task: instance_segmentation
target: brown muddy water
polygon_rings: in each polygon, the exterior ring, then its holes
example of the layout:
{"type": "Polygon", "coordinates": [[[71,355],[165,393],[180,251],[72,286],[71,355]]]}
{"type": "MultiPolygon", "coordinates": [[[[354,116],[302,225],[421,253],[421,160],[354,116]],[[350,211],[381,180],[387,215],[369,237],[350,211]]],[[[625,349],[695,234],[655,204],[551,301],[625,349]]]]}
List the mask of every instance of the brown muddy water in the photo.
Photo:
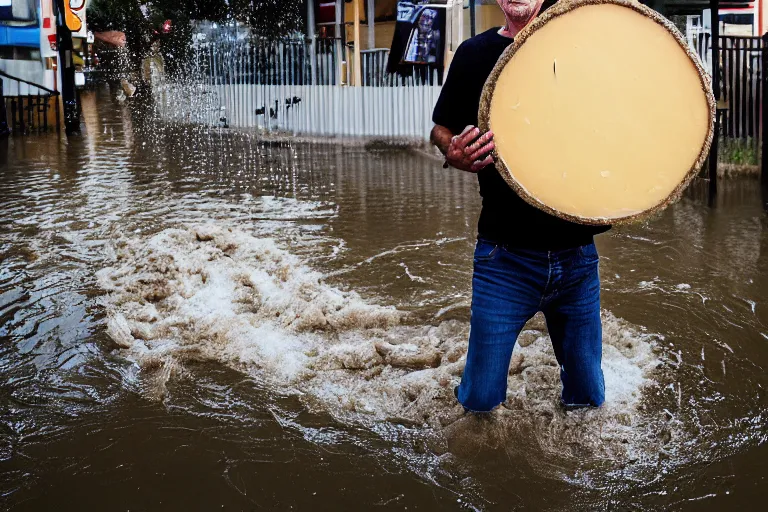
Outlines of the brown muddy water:
{"type": "Polygon", "coordinates": [[[0,493],[6,510],[624,510],[761,508],[767,496],[768,222],[765,199],[756,181],[723,181],[715,206],[708,207],[701,183],[653,222],[600,235],[607,403],[601,410],[565,413],[557,407],[557,370],[542,321],[534,318],[521,337],[510,368],[508,400],[489,419],[463,416],[450,391],[461,376],[468,326],[473,240],[480,203],[475,178],[413,153],[328,144],[265,144],[252,135],[139,121],[137,114],[101,90],[83,95],[86,133],[81,137],[36,136],[1,142],[0,279],[0,493]]]}

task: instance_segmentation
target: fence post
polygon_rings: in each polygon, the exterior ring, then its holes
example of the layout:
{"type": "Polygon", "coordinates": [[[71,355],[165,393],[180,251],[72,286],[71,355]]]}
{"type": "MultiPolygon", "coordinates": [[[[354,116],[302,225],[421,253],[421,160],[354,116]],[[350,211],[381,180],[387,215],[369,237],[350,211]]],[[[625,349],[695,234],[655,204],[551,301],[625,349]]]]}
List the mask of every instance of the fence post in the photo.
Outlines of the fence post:
{"type": "Polygon", "coordinates": [[[714,205],[714,201],[717,191],[718,146],[720,133],[720,125],[719,114],[717,106],[720,100],[720,69],[719,62],[720,58],[719,43],[719,13],[717,0],[710,0],[711,13],[712,19],[711,27],[712,35],[712,63],[711,67],[713,91],[716,104],[713,140],[712,143],[709,156],[709,201],[710,205],[714,205]]]}
{"type": "Polygon", "coordinates": [[[8,128],[7,119],[6,105],[4,96],[3,91],[3,81],[0,77],[0,137],[6,136],[10,134],[10,129],[8,128]]]}
{"type": "Polygon", "coordinates": [[[368,26],[368,49],[372,49],[376,48],[375,35],[375,9],[374,0],[367,0],[367,11],[366,18],[368,26]]]}
{"type": "Polygon", "coordinates": [[[761,120],[760,127],[761,149],[761,182],[764,187],[768,187],[768,138],[766,130],[766,123],[768,120],[768,85],[768,32],[762,36],[761,67],[761,84],[762,88],[761,101],[761,120]]]}
{"type": "Polygon", "coordinates": [[[470,27],[470,36],[473,37],[476,35],[476,0],[469,0],[470,27]]]}
{"type": "Polygon", "coordinates": [[[19,117],[19,133],[24,134],[26,133],[26,128],[24,116],[24,96],[20,92],[20,87],[19,90],[18,99],[19,105],[18,109],[19,117]]]}

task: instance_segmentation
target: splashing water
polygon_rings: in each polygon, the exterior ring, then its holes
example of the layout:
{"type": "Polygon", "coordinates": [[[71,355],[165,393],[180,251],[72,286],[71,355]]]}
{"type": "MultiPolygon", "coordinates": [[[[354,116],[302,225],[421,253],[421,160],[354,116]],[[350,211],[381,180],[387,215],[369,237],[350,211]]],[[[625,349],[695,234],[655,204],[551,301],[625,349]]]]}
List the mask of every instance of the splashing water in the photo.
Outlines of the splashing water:
{"type": "Polygon", "coordinates": [[[113,265],[98,272],[99,285],[109,292],[105,300],[109,312],[108,333],[117,345],[143,368],[149,384],[149,394],[161,397],[167,379],[182,372],[185,361],[215,360],[265,379],[277,392],[299,395],[308,407],[325,410],[343,422],[371,423],[385,421],[433,428],[449,439],[473,440],[487,445],[498,432],[506,444],[531,427],[537,444],[547,451],[575,457],[584,456],[628,460],[651,456],[665,439],[658,437],[659,425],[642,413],[643,388],[653,383],[654,370],[659,362],[654,350],[657,340],[604,311],[604,369],[606,381],[606,405],[601,409],[566,413],[558,407],[559,371],[542,318],[534,317],[520,337],[514,351],[508,379],[508,399],[494,414],[498,426],[479,437],[467,435],[478,420],[465,414],[451,392],[462,374],[469,324],[454,319],[434,325],[410,325],[407,314],[389,306],[370,304],[353,291],[344,291],[323,282],[323,276],[269,238],[256,237],[237,228],[218,223],[166,230],[149,237],[120,238],[114,245],[113,265]]]}

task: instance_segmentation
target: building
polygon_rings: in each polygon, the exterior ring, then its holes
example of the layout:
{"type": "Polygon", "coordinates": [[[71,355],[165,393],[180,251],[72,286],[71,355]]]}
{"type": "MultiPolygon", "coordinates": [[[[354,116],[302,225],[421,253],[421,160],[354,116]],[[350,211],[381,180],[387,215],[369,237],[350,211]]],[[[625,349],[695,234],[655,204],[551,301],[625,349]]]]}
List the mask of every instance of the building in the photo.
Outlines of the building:
{"type": "Polygon", "coordinates": [[[333,1],[307,0],[307,35],[311,38],[332,38],[337,40],[344,54],[341,68],[342,82],[352,85],[362,84],[364,80],[363,71],[371,71],[376,63],[391,63],[390,54],[399,50],[403,51],[416,30],[411,29],[411,34],[401,34],[402,24],[416,26],[415,19],[425,19],[422,28],[429,22],[433,34],[439,34],[439,43],[429,42],[441,49],[437,54],[432,50],[434,61],[424,65],[444,74],[458,45],[473,34],[504,23],[503,14],[494,0],[433,0],[429,1],[367,0],[337,0],[333,1]],[[399,37],[402,44],[398,47],[399,37]]]}
{"type": "MultiPolygon", "coordinates": [[[[56,71],[58,61],[55,10],[55,0],[0,0],[0,70],[7,74],[52,90],[60,90],[60,76],[56,71]]],[[[88,46],[92,41],[89,37],[86,25],[86,0],[65,0],[65,19],[72,33],[74,52],[73,58],[77,71],[75,76],[77,85],[85,85],[83,70],[88,52],[88,46]]],[[[12,90],[13,84],[6,84],[5,91],[6,96],[13,94],[12,90]]]]}

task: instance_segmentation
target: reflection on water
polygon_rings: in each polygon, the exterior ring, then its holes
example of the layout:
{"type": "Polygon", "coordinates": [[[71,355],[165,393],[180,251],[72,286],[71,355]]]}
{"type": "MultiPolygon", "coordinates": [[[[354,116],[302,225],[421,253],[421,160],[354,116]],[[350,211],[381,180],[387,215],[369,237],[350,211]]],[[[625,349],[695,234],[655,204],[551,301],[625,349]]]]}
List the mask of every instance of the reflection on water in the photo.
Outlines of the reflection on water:
{"type": "Polygon", "coordinates": [[[609,402],[604,410],[565,414],[555,406],[559,383],[544,324],[535,319],[521,338],[510,372],[508,400],[492,419],[463,418],[450,394],[463,366],[469,309],[472,242],[480,205],[475,178],[408,152],[322,144],[265,143],[248,134],[184,127],[155,126],[101,91],[83,96],[87,134],[80,138],[34,137],[3,142],[0,241],[0,466],[3,501],[14,509],[78,508],[370,508],[480,509],[617,507],[710,509],[751,504],[764,495],[768,348],[766,198],[755,181],[723,182],[715,207],[707,207],[705,190],[695,183],[685,198],[654,221],[601,236],[606,372],[609,402]]]}

